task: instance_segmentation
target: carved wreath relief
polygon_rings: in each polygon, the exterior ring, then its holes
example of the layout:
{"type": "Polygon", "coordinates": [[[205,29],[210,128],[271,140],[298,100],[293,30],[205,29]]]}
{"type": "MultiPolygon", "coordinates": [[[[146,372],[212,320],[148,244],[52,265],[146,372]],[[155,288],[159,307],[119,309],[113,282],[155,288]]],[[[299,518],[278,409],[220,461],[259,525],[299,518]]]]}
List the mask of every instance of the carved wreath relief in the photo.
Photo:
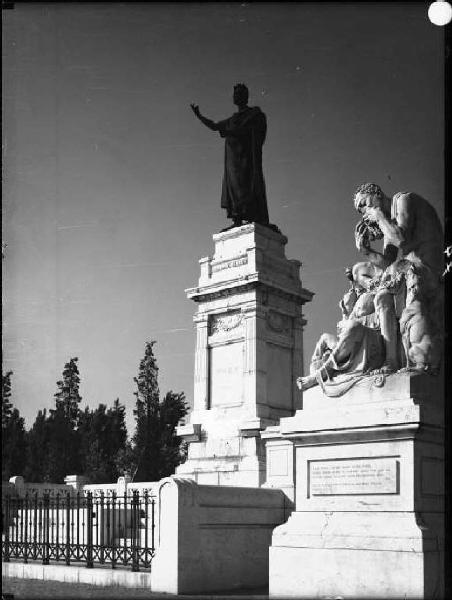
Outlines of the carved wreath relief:
{"type": "Polygon", "coordinates": [[[243,321],[243,317],[242,313],[238,312],[237,313],[220,315],[213,315],[210,320],[210,324],[209,331],[210,335],[221,334],[229,333],[230,331],[238,329],[242,326],[243,321]]]}

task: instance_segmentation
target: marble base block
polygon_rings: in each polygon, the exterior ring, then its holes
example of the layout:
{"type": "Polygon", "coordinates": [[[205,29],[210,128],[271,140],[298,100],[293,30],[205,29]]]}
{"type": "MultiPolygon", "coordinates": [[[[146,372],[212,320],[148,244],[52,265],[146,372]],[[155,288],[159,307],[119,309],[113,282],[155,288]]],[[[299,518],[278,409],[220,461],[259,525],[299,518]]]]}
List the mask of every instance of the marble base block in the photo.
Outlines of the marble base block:
{"type": "Polygon", "coordinates": [[[274,530],[270,551],[269,594],[276,597],[324,598],[443,598],[444,547],[436,533],[444,528],[444,520],[435,513],[418,517],[415,512],[401,512],[395,513],[359,511],[349,513],[348,512],[294,512],[287,523],[274,530]]]}
{"type": "Polygon", "coordinates": [[[262,433],[267,443],[267,487],[287,487],[295,501],[295,510],[287,522],[274,530],[270,552],[270,596],[308,598],[444,598],[444,425],[441,381],[433,376],[398,373],[377,380],[370,378],[340,398],[325,398],[319,389],[309,390],[304,399],[304,408],[262,433]],[[284,456],[293,469],[282,469],[284,456]]]}

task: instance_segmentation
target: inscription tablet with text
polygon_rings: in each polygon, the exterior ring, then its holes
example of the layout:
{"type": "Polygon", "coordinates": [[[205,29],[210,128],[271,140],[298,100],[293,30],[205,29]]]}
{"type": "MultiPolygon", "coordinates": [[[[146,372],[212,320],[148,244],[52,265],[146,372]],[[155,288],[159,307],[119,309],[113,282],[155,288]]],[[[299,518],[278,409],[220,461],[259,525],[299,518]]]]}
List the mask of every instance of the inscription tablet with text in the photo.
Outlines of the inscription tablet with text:
{"type": "Polygon", "coordinates": [[[399,465],[397,457],[371,458],[343,459],[308,461],[308,495],[313,496],[345,495],[364,494],[399,494],[399,465]]]}

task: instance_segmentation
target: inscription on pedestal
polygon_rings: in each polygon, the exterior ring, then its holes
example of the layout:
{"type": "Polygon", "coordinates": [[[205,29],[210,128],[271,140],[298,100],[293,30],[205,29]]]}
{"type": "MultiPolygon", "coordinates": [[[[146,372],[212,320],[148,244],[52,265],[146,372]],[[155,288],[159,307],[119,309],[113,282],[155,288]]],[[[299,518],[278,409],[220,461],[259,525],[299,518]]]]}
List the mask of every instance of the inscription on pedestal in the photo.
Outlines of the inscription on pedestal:
{"type": "Polygon", "coordinates": [[[308,461],[308,496],[352,495],[361,494],[399,494],[399,461],[394,457],[370,458],[342,459],[315,461],[308,461]]]}
{"type": "Polygon", "coordinates": [[[248,263],[248,257],[249,256],[245,255],[240,257],[217,263],[212,265],[211,269],[212,273],[215,273],[226,269],[233,268],[245,265],[248,263]]]}

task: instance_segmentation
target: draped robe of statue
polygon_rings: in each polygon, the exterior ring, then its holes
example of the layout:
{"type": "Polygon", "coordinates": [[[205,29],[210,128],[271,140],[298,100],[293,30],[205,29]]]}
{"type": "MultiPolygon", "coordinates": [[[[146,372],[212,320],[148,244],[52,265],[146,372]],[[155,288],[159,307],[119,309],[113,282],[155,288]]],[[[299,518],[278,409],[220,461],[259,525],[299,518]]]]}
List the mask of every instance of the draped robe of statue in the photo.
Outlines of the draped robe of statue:
{"type": "Polygon", "coordinates": [[[217,123],[220,135],[225,138],[225,145],[224,174],[222,188],[221,207],[226,209],[228,218],[245,220],[259,223],[264,225],[269,223],[265,185],[262,168],[262,148],[266,135],[266,117],[259,107],[247,107],[235,113],[229,118],[217,123]]]}

